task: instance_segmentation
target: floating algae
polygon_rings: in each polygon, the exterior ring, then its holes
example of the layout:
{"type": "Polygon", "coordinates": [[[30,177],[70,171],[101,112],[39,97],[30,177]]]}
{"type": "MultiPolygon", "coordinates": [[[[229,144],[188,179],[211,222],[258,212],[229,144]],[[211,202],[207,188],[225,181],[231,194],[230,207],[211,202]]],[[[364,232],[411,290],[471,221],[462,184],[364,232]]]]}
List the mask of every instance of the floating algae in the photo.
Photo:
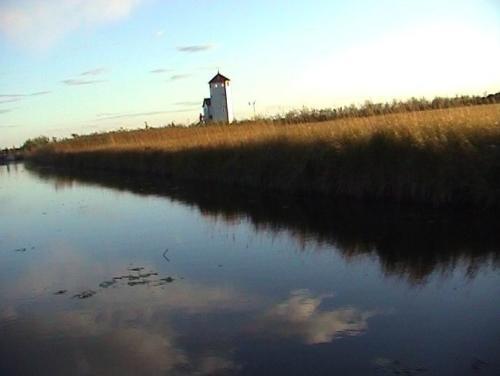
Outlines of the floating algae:
{"type": "Polygon", "coordinates": [[[148,284],[151,282],[146,280],[142,280],[140,281],[129,281],[128,284],[129,286],[144,285],[148,284]]]}
{"type": "Polygon", "coordinates": [[[170,277],[163,278],[158,280],[156,285],[154,286],[160,286],[164,285],[168,283],[171,283],[175,281],[175,279],[169,276],[170,277]]]}
{"type": "Polygon", "coordinates": [[[130,268],[127,270],[139,272],[145,269],[143,268],[145,267],[137,267],[133,268],[130,268]]]}
{"type": "Polygon", "coordinates": [[[66,290],[59,290],[55,292],[54,295],[62,295],[66,293],[68,291],[66,290]]]}
{"type": "Polygon", "coordinates": [[[113,280],[117,281],[118,280],[125,280],[123,279],[130,280],[136,280],[140,278],[140,275],[132,275],[128,274],[130,275],[125,275],[114,277],[113,276],[113,280]]]}
{"type": "MultiPolygon", "coordinates": [[[[159,276],[159,273],[154,271],[144,272],[145,267],[136,267],[132,268],[128,268],[129,271],[136,272],[132,274],[120,275],[113,277],[109,280],[104,281],[99,284],[99,287],[104,288],[108,288],[115,285],[122,286],[126,285],[130,286],[147,285],[153,284],[153,286],[160,286],[174,281],[174,278],[169,276],[161,279],[153,279],[150,277],[159,276]],[[121,280],[125,283],[120,283],[121,280]]],[[[80,299],[84,299],[89,297],[95,294],[95,291],[89,290],[82,293],[74,296],[80,299]]]]}
{"type": "MultiPolygon", "coordinates": [[[[27,247],[24,247],[20,248],[14,249],[14,252],[23,253],[28,251],[28,248],[27,247]]],[[[34,251],[36,247],[35,246],[31,246],[29,250],[34,251]]]]}
{"type": "Polygon", "coordinates": [[[428,371],[426,368],[420,367],[414,368],[403,365],[400,361],[383,358],[377,358],[373,361],[375,365],[386,374],[402,375],[409,376],[413,376],[421,374],[428,371]]]}
{"type": "Polygon", "coordinates": [[[471,368],[475,371],[480,371],[485,367],[489,364],[488,363],[478,358],[473,358],[472,362],[471,363],[471,368]]]}
{"type": "Polygon", "coordinates": [[[158,273],[154,272],[149,272],[151,273],[139,274],[140,279],[141,278],[147,278],[153,276],[158,276],[158,273]]]}
{"type": "Polygon", "coordinates": [[[100,283],[99,286],[102,288],[106,288],[110,287],[116,283],[116,280],[111,280],[113,281],[105,281],[100,283]]]}
{"type": "Polygon", "coordinates": [[[90,298],[96,294],[96,292],[92,290],[87,290],[73,296],[73,298],[84,299],[90,298]]]}

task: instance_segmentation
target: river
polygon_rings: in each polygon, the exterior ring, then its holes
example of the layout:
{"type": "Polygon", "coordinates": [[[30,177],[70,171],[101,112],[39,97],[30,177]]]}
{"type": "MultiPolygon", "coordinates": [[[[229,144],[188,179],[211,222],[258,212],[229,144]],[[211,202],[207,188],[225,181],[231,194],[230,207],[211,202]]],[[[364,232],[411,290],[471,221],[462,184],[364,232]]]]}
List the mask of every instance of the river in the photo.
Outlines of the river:
{"type": "Polygon", "coordinates": [[[201,183],[189,188],[155,181],[108,176],[73,176],[14,165],[0,166],[0,375],[440,375],[500,375],[500,228],[493,218],[469,218],[467,214],[423,212],[381,206],[373,207],[268,196],[254,196],[249,192],[225,192],[201,183]]]}

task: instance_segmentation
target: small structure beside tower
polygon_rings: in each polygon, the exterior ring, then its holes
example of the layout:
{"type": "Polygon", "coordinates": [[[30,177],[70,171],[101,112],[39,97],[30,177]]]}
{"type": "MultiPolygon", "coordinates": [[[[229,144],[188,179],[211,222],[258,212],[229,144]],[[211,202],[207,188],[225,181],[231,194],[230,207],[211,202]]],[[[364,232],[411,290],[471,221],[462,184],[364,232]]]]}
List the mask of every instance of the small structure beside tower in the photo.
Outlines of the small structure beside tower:
{"type": "Polygon", "coordinates": [[[232,107],[232,100],[230,84],[230,79],[226,77],[218,72],[209,82],[210,90],[210,98],[205,98],[203,102],[203,117],[202,121],[207,122],[214,122],[229,123],[233,122],[234,118],[232,107]]]}

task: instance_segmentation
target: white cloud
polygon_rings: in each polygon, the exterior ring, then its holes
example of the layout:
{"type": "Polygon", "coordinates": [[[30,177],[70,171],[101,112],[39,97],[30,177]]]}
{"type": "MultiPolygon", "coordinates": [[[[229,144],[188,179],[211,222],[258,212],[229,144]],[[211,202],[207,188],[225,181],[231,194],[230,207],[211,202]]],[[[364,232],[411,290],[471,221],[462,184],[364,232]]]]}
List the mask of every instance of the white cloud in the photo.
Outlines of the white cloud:
{"type": "Polygon", "coordinates": [[[45,90],[45,91],[34,92],[34,93],[29,94],[29,96],[39,96],[46,95],[51,93],[51,91],[49,91],[45,90]]]}
{"type": "Polygon", "coordinates": [[[12,346],[1,355],[13,354],[21,348],[28,352],[33,352],[47,346],[46,338],[64,338],[64,341],[52,341],[50,350],[58,354],[58,362],[47,364],[42,357],[38,357],[25,367],[17,364],[18,369],[28,369],[32,371],[43,365],[47,374],[122,375],[163,375],[167,374],[186,375],[209,375],[227,373],[237,368],[236,364],[223,353],[213,355],[197,354],[184,349],[177,340],[178,336],[166,319],[159,319],[162,315],[155,316],[146,308],[133,312],[120,305],[104,311],[100,307],[88,312],[76,310],[34,315],[25,314],[9,307],[0,311],[0,320],[11,320],[20,318],[17,326],[10,326],[3,334],[12,346]]]}
{"type": "Polygon", "coordinates": [[[150,111],[146,112],[128,113],[101,113],[96,115],[99,121],[106,120],[111,120],[129,118],[142,117],[147,116],[151,116],[165,114],[189,112],[193,110],[189,109],[181,109],[179,110],[172,110],[150,111]]]}
{"type": "Polygon", "coordinates": [[[71,86],[88,85],[95,84],[105,82],[105,80],[95,80],[75,79],[68,79],[61,81],[64,83],[71,86]]]}
{"type": "Polygon", "coordinates": [[[8,0],[0,3],[0,31],[6,38],[23,47],[37,50],[50,48],[68,34],[82,27],[88,27],[120,20],[129,16],[133,9],[145,0],[56,0],[52,1],[36,0],[8,0]]]}
{"type": "Polygon", "coordinates": [[[104,68],[95,68],[81,73],[80,76],[93,76],[100,75],[106,72],[106,69],[104,68]]]}
{"type": "Polygon", "coordinates": [[[38,91],[40,92],[35,92],[27,94],[0,94],[0,104],[5,103],[10,103],[20,101],[27,97],[40,96],[46,95],[51,93],[51,91],[38,91]]]}
{"type": "Polygon", "coordinates": [[[177,47],[177,50],[180,52],[192,53],[201,52],[209,50],[213,48],[213,45],[209,44],[205,44],[207,45],[197,45],[181,46],[177,47]]]}
{"type": "Polygon", "coordinates": [[[105,82],[107,81],[103,79],[90,78],[88,77],[93,77],[101,75],[107,71],[105,68],[96,68],[94,69],[88,70],[81,73],[77,76],[84,78],[77,78],[67,79],[60,81],[68,85],[74,86],[85,85],[90,85],[105,82]]]}
{"type": "Polygon", "coordinates": [[[4,97],[0,97],[0,104],[6,103],[10,103],[15,102],[22,100],[22,97],[10,97],[6,96],[4,97]]]}
{"type": "Polygon", "coordinates": [[[171,81],[179,80],[188,78],[192,76],[191,74],[175,74],[177,75],[172,75],[170,78],[171,81]]]}
{"type": "Polygon", "coordinates": [[[150,73],[155,74],[160,74],[170,72],[174,71],[171,69],[158,68],[160,69],[155,69],[150,71],[150,73]]]}
{"type": "Polygon", "coordinates": [[[368,319],[376,314],[376,312],[363,311],[350,307],[346,307],[328,311],[321,310],[320,306],[325,298],[331,297],[331,295],[314,296],[309,290],[297,290],[291,292],[289,299],[272,307],[256,325],[256,331],[270,337],[297,338],[307,344],[314,344],[327,343],[339,337],[362,335],[368,328],[368,319]]]}

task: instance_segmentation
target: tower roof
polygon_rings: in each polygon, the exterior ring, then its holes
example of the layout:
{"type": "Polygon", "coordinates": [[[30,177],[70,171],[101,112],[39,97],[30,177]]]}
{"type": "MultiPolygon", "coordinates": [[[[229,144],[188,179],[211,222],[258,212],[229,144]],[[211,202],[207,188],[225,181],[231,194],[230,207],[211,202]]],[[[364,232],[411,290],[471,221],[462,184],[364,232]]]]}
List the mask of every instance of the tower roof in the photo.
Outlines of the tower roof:
{"type": "Polygon", "coordinates": [[[209,84],[216,83],[223,83],[227,81],[229,81],[231,80],[218,72],[209,82],[209,84]]]}

